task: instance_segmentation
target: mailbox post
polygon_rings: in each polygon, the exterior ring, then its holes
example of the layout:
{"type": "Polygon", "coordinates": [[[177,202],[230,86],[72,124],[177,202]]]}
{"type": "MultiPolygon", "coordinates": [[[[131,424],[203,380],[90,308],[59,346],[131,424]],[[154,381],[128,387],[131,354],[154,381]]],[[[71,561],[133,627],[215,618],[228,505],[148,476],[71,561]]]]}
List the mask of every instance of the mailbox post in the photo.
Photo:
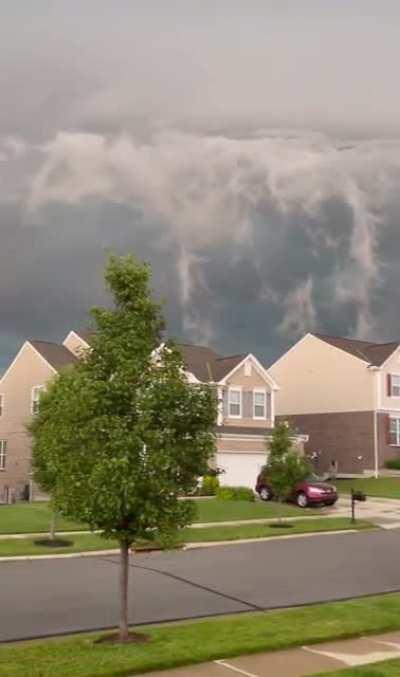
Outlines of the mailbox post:
{"type": "Polygon", "coordinates": [[[355,503],[358,502],[365,502],[367,497],[366,496],[362,491],[355,491],[352,487],[351,492],[351,522],[354,523],[356,522],[355,515],[355,503]]]}

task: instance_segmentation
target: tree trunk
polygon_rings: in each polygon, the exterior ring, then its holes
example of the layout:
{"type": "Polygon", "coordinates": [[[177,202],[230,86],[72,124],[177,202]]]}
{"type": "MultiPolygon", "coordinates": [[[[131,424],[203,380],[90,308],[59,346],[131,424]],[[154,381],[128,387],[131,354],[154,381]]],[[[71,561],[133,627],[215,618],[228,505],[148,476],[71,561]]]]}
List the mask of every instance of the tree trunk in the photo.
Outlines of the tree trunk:
{"type": "Polygon", "coordinates": [[[51,516],[50,527],[49,536],[51,541],[55,541],[56,529],[57,514],[55,510],[53,510],[51,516]]]}
{"type": "Polygon", "coordinates": [[[120,541],[120,574],[119,578],[120,596],[120,611],[119,634],[120,639],[122,642],[127,640],[129,635],[128,614],[128,594],[129,572],[129,550],[130,544],[126,541],[120,541]]]}

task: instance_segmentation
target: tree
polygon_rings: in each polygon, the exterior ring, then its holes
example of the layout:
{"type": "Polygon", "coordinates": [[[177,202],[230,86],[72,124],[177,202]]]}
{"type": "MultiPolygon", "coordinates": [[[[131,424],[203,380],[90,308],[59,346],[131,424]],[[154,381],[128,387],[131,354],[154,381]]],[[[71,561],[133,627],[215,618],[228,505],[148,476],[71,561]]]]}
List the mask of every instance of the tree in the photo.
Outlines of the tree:
{"type": "Polygon", "coordinates": [[[192,493],[215,448],[214,426],[217,414],[215,396],[207,385],[189,385],[186,379],[180,352],[174,345],[160,343],[163,324],[160,306],[152,299],[149,289],[150,269],[133,258],[110,256],[105,277],[114,301],[113,308],[92,309],[94,331],[90,348],[77,364],[61,373],[42,395],[40,409],[32,424],[34,474],[40,480],[45,472],[56,478],[50,492],[57,510],[66,517],[88,523],[92,529],[100,529],[104,536],[118,539],[120,547],[120,641],[128,641],[128,584],[130,548],[137,538],[169,537],[193,520],[194,502],[181,500],[181,495],[192,493]]]}
{"type": "Polygon", "coordinates": [[[266,476],[271,484],[277,500],[281,503],[287,499],[296,483],[305,479],[310,472],[309,466],[305,458],[301,456],[293,447],[293,432],[287,422],[283,421],[276,424],[272,435],[272,439],[267,442],[269,450],[268,460],[264,470],[266,476]]]}

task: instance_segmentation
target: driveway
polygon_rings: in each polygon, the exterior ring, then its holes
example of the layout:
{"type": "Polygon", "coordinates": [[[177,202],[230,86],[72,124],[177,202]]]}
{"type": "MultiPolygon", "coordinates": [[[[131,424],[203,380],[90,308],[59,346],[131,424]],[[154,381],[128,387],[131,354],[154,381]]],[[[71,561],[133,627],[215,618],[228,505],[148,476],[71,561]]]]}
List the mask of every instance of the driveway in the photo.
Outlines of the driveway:
{"type": "MultiPolygon", "coordinates": [[[[356,502],[356,514],[357,518],[364,519],[384,528],[396,528],[400,527],[400,500],[372,497],[367,497],[367,502],[356,502]]],[[[346,517],[350,516],[351,506],[351,501],[350,496],[341,495],[335,506],[327,511],[331,516],[346,517]]]]}
{"type": "MultiPolygon", "coordinates": [[[[236,612],[251,611],[398,590],[400,586],[398,559],[400,532],[396,530],[334,535],[320,535],[298,539],[280,540],[242,545],[238,544],[181,552],[142,554],[133,559],[130,616],[133,623],[144,623],[236,612]]],[[[13,562],[0,563],[1,597],[0,641],[114,626],[117,620],[117,557],[98,556],[72,559],[13,562]]]]}

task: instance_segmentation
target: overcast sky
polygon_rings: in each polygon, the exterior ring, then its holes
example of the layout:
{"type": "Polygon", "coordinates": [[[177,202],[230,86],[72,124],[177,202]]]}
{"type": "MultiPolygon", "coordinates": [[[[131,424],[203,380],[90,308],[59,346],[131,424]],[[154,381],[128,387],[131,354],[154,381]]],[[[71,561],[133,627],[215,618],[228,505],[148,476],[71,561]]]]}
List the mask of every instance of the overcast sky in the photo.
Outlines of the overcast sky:
{"type": "Polygon", "coordinates": [[[252,351],[269,362],[307,330],[384,340],[400,339],[400,238],[400,89],[397,82],[400,57],[400,3],[389,0],[349,0],[328,3],[324,0],[230,0],[110,1],[92,0],[63,2],[38,0],[30,4],[2,0],[0,28],[0,373],[25,338],[61,340],[71,327],[86,327],[88,308],[104,302],[103,269],[108,249],[130,252],[153,263],[155,293],[164,299],[169,332],[180,339],[210,344],[224,353],[252,351]]]}

